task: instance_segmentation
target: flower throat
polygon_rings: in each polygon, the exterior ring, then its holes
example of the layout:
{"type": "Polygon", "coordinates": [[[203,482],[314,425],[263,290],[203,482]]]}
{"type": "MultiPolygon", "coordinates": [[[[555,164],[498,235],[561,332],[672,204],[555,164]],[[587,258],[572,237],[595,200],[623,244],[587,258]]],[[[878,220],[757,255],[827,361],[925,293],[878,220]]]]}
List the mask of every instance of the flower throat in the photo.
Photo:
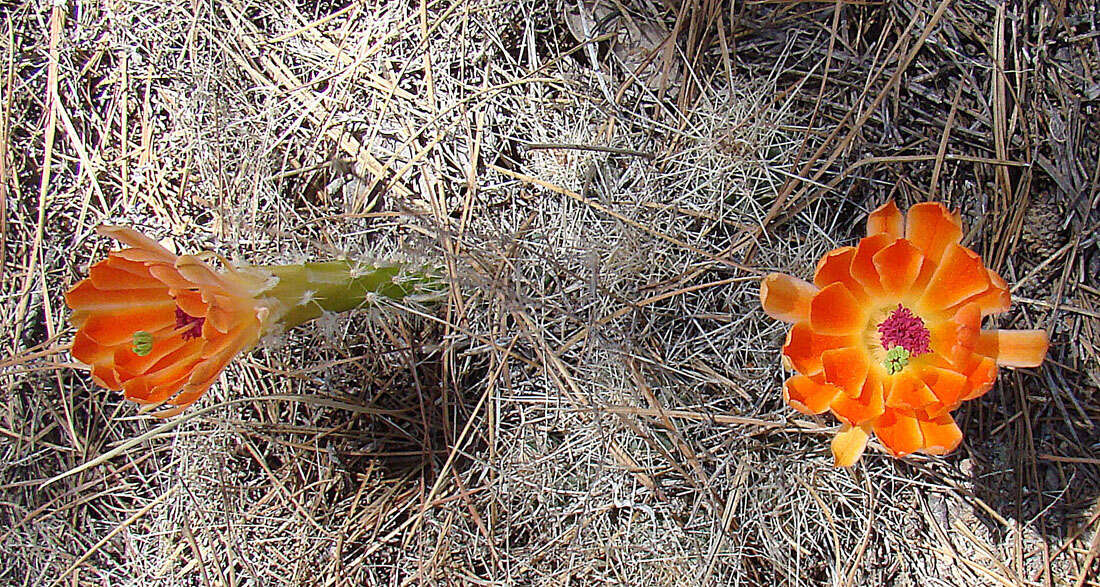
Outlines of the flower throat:
{"type": "Polygon", "coordinates": [[[202,329],[205,319],[201,317],[195,317],[188,314],[178,307],[175,309],[176,329],[184,329],[181,335],[184,341],[202,337],[202,329]]]}
{"type": "Polygon", "coordinates": [[[923,321],[910,310],[899,303],[897,307],[877,328],[882,348],[888,351],[883,365],[891,375],[898,373],[907,366],[910,358],[931,352],[930,343],[930,333],[923,321]]]}

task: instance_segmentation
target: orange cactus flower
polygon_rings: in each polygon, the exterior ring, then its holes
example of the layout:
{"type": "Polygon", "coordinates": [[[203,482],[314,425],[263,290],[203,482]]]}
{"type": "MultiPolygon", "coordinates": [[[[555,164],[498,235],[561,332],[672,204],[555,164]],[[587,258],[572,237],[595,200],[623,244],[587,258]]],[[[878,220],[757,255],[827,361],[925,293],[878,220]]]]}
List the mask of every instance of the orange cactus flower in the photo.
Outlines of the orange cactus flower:
{"type": "Polygon", "coordinates": [[[812,283],[784,274],[772,273],[761,282],[761,303],[767,315],[792,325],[783,348],[784,365],[797,372],[784,383],[783,396],[790,406],[805,414],[833,413],[843,425],[831,445],[837,466],[851,466],[860,458],[872,432],[895,457],[918,452],[941,456],[959,445],[963,435],[950,413],[964,401],[984,395],[994,384],[998,366],[1035,367],[1044,360],[1049,341],[1044,330],[981,330],[982,317],[1009,310],[1010,297],[1005,280],[984,266],[977,254],[959,244],[963,234],[962,220],[939,203],[915,204],[904,217],[892,200],[869,214],[866,236],[858,244],[829,251],[818,264],[812,283]]]}
{"type": "Polygon", "coordinates": [[[91,376],[98,385],[114,391],[123,390],[127,399],[144,404],[168,404],[174,407],[153,414],[162,417],[174,415],[201,397],[235,356],[253,346],[261,336],[275,327],[288,328],[320,316],[324,311],[340,312],[358,308],[377,295],[399,300],[422,286],[438,286],[439,280],[426,273],[406,274],[400,266],[367,267],[343,261],[277,266],[237,268],[225,262],[226,271],[216,271],[196,256],[174,254],[152,240],[129,228],[102,226],[96,230],[129,246],[90,267],[89,277],[80,281],[65,294],[65,301],[72,310],[71,323],[78,328],[70,350],[74,358],[91,366],[91,376]]]}
{"type": "Polygon", "coordinates": [[[114,251],[90,268],[89,275],[64,294],[67,305],[74,310],[70,321],[77,329],[71,351],[74,358],[91,366],[91,375],[97,384],[114,391],[123,390],[127,399],[144,404],[170,403],[175,408],[157,413],[161,416],[174,415],[203,395],[234,356],[255,344],[271,318],[271,305],[257,300],[255,293],[260,281],[236,272],[218,273],[197,257],[187,255],[177,256],[149,238],[127,228],[104,226],[96,231],[130,246],[120,251],[114,251]]]}

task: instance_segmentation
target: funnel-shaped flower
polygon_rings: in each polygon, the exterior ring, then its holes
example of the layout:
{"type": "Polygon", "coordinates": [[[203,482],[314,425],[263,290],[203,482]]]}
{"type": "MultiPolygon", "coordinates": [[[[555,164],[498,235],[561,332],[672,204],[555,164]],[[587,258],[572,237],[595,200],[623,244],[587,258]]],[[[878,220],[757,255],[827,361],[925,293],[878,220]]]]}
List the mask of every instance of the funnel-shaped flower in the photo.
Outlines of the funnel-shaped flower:
{"type": "Polygon", "coordinates": [[[1045,330],[981,330],[981,317],[1009,310],[1010,298],[1005,281],[983,265],[978,255],[959,244],[963,233],[961,220],[939,203],[915,204],[905,217],[891,201],[869,214],[867,235],[857,246],[834,249],[820,260],[812,283],[776,272],[764,278],[760,292],[763,309],[773,318],[793,324],[783,349],[784,363],[798,373],[784,383],[784,397],[793,408],[811,415],[831,411],[844,425],[831,444],[837,466],[848,466],[858,461],[872,432],[896,456],[917,452],[942,455],[956,448],[963,436],[950,413],[963,402],[986,393],[995,381],[998,365],[1021,367],[1039,366],[1049,346],[1045,330]]]}
{"type": "Polygon", "coordinates": [[[328,311],[344,311],[360,306],[375,294],[397,299],[408,293],[407,285],[397,284],[398,267],[358,269],[344,261],[272,267],[235,268],[226,262],[226,271],[216,271],[196,256],[174,254],[152,240],[128,228],[104,226],[96,231],[128,246],[92,266],[88,275],[65,294],[66,303],[74,310],[70,320],[77,329],[71,351],[74,358],[91,366],[91,375],[97,384],[114,391],[123,390],[127,399],[146,404],[171,404],[174,408],[158,412],[158,416],[174,415],[203,395],[234,356],[250,348],[275,325],[289,328],[328,311]]]}

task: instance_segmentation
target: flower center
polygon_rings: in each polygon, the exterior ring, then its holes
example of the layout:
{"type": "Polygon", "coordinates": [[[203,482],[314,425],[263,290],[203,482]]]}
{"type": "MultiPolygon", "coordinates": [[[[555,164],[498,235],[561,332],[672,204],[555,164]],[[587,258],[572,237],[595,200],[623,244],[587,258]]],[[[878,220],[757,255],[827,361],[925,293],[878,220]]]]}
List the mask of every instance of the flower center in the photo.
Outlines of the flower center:
{"type": "Polygon", "coordinates": [[[889,374],[895,374],[901,371],[908,363],[910,358],[931,352],[930,343],[930,334],[922,319],[900,304],[888,316],[877,328],[882,348],[887,350],[884,365],[889,374]]]}
{"type": "Polygon", "coordinates": [[[205,319],[201,317],[195,317],[188,314],[178,307],[175,309],[176,325],[176,329],[187,328],[180,334],[184,340],[188,340],[200,337],[202,334],[202,329],[205,319]]]}

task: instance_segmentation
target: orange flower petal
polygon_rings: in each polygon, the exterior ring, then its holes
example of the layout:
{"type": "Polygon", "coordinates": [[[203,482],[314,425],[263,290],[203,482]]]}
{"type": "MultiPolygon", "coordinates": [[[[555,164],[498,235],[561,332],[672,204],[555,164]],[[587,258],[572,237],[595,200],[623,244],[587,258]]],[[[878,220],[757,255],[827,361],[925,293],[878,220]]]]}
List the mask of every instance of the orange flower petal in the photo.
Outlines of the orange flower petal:
{"type": "Polygon", "coordinates": [[[887,233],[879,233],[861,239],[851,262],[850,271],[852,277],[858,281],[869,295],[878,296],[882,294],[883,289],[880,279],[880,273],[873,259],[877,253],[893,243],[895,238],[887,233]]]}
{"type": "MultiPolygon", "coordinates": [[[[246,346],[250,345],[258,336],[258,326],[248,325],[227,336],[211,342],[202,352],[203,360],[194,366],[183,390],[179,395],[168,401],[182,409],[200,398],[211,386],[230,361],[246,346]]],[[[158,417],[167,417],[180,413],[176,408],[154,413],[158,417]]]]}
{"type": "Polygon", "coordinates": [[[93,365],[102,359],[110,356],[112,352],[111,348],[103,346],[82,331],[78,331],[74,337],[70,352],[74,359],[88,365],[93,365]]]}
{"type": "Polygon", "coordinates": [[[149,267],[150,273],[157,279],[173,290],[185,291],[198,289],[198,285],[187,280],[170,264],[158,264],[149,267]]]}
{"type": "Polygon", "coordinates": [[[83,324],[96,312],[85,310],[74,310],[70,316],[69,319],[71,325],[79,330],[83,327],[83,324]]]}
{"type": "Polygon", "coordinates": [[[790,361],[790,367],[804,375],[815,375],[821,372],[823,368],[821,357],[822,353],[828,350],[850,346],[856,343],[857,338],[851,335],[836,337],[817,334],[813,331],[808,322],[801,322],[794,325],[788,333],[783,350],[784,357],[790,361]]]}
{"type": "Polygon", "coordinates": [[[175,255],[153,240],[138,232],[128,228],[117,226],[104,225],[96,228],[98,234],[112,238],[150,256],[150,260],[157,260],[170,263],[175,260],[175,255]]]}
{"type": "Polygon", "coordinates": [[[202,296],[199,292],[191,290],[178,291],[175,296],[175,302],[179,309],[188,315],[197,318],[206,318],[208,311],[208,304],[204,301],[202,296]]]}
{"type": "Polygon", "coordinates": [[[232,309],[236,310],[240,305],[238,302],[239,298],[235,298],[228,296],[216,294],[212,294],[210,297],[204,295],[204,298],[213,306],[225,309],[232,309]]]}
{"type": "Polygon", "coordinates": [[[161,254],[143,249],[129,248],[112,252],[111,254],[120,258],[130,261],[143,263],[158,264],[167,262],[161,254]]]}
{"type": "Polygon", "coordinates": [[[154,334],[154,343],[149,353],[143,357],[134,353],[128,348],[120,349],[114,356],[114,362],[116,366],[136,376],[143,375],[168,355],[177,352],[186,345],[193,346],[192,352],[197,352],[204,343],[201,339],[184,340],[179,334],[165,338],[166,333],[162,332],[154,334]]]}
{"type": "Polygon", "coordinates": [[[932,420],[920,420],[919,424],[924,443],[923,452],[934,455],[942,455],[953,451],[960,443],[963,436],[962,432],[953,419],[948,413],[932,420]]]}
{"type": "Polygon", "coordinates": [[[884,404],[883,381],[871,370],[866,378],[860,396],[854,399],[841,394],[836,397],[830,406],[833,414],[846,423],[853,426],[872,421],[884,412],[884,404]]]}
{"type": "Polygon", "coordinates": [[[909,291],[919,277],[924,261],[924,257],[920,250],[905,239],[899,239],[875,253],[873,257],[873,262],[877,270],[883,291],[889,296],[899,296],[909,291]]]}
{"type": "Polygon", "coordinates": [[[823,352],[821,356],[824,369],[825,381],[840,388],[850,397],[859,397],[868,374],[869,366],[867,355],[863,350],[854,348],[842,348],[823,352]]]}
{"type": "Polygon", "coordinates": [[[129,272],[136,276],[148,278],[152,277],[149,271],[149,264],[142,262],[135,262],[118,256],[119,251],[113,251],[108,253],[108,257],[104,260],[110,262],[110,266],[116,269],[129,272]]]}
{"type": "Polygon", "coordinates": [[[803,414],[819,414],[828,410],[831,402],[841,392],[840,388],[826,383],[822,380],[817,380],[801,375],[794,375],[784,383],[783,391],[785,401],[792,407],[803,414]]]}
{"type": "Polygon", "coordinates": [[[1016,367],[1035,367],[1040,365],[1045,358],[1049,345],[1048,334],[1043,330],[983,330],[980,334],[974,351],[991,358],[996,361],[997,365],[1016,367]]]}
{"type": "Polygon", "coordinates": [[[960,303],[975,295],[986,291],[990,287],[989,273],[976,253],[956,244],[950,244],[944,253],[940,264],[931,278],[918,305],[923,309],[925,314],[936,314],[960,303]]]}
{"type": "Polygon", "coordinates": [[[867,222],[867,235],[870,236],[876,234],[883,233],[891,236],[895,238],[899,238],[903,235],[904,225],[904,218],[900,211],[892,199],[891,199],[869,214],[867,222]]]}
{"type": "Polygon", "coordinates": [[[91,375],[96,384],[100,386],[113,391],[117,391],[121,389],[122,383],[118,371],[108,364],[97,364],[92,367],[91,375]]]}
{"type": "Polygon", "coordinates": [[[895,456],[903,456],[920,450],[924,445],[923,435],[917,419],[899,410],[888,409],[879,418],[874,426],[874,432],[883,445],[895,456]]]}
{"type": "Polygon", "coordinates": [[[188,374],[183,374],[179,378],[156,385],[150,385],[141,378],[133,379],[124,386],[125,397],[129,400],[141,404],[161,404],[180,392],[187,383],[188,374]]]}
{"type": "Polygon", "coordinates": [[[926,384],[907,369],[888,379],[886,395],[886,407],[896,409],[919,410],[937,402],[938,398],[926,384]]]}
{"type": "Polygon", "coordinates": [[[915,292],[917,293],[925,291],[930,280],[938,267],[938,263],[930,260],[926,257],[917,278],[909,289],[909,292],[915,292]]]}
{"type": "Polygon", "coordinates": [[[808,318],[810,302],[818,291],[817,287],[810,283],[785,274],[773,273],[765,277],[760,286],[760,300],[765,313],[775,319],[783,322],[792,323],[803,321],[808,318]]]}
{"type": "Polygon", "coordinates": [[[834,437],[831,444],[831,449],[834,456],[834,465],[841,467],[851,466],[861,458],[869,438],[869,430],[861,426],[851,426],[844,424],[841,432],[834,437]]]}
{"type": "Polygon", "coordinates": [[[978,304],[971,303],[960,307],[955,313],[953,317],[934,326],[930,330],[932,351],[942,357],[947,364],[960,366],[968,359],[975,344],[980,330],[981,314],[978,304]]]}
{"type": "Polygon", "coordinates": [[[997,288],[991,288],[986,292],[976,297],[971,300],[980,307],[983,316],[987,316],[1007,312],[1011,307],[1011,295],[1007,289],[997,288]]]}
{"type": "Polygon", "coordinates": [[[978,304],[968,304],[959,308],[951,320],[955,325],[956,329],[955,332],[956,344],[968,349],[973,348],[976,343],[980,333],[980,329],[982,314],[979,308],[978,304]]]}
{"type": "Polygon", "coordinates": [[[153,332],[175,323],[174,304],[169,300],[156,306],[140,306],[124,312],[97,313],[88,317],[81,329],[85,336],[107,347],[130,343],[136,331],[153,332]]]}
{"type": "Polygon", "coordinates": [[[968,382],[967,389],[961,398],[962,401],[967,401],[981,396],[988,392],[993,386],[997,377],[998,367],[993,359],[974,354],[972,363],[962,372],[966,374],[968,382]]]}
{"type": "Polygon", "coordinates": [[[192,255],[182,255],[176,260],[175,268],[187,280],[202,287],[224,291],[239,297],[251,297],[250,292],[242,285],[238,279],[228,278],[227,274],[218,274],[208,265],[200,259],[192,255]]]}
{"type": "Polygon", "coordinates": [[[89,280],[96,289],[102,291],[134,289],[143,289],[164,288],[163,284],[150,275],[144,264],[130,262],[120,258],[112,256],[93,265],[89,270],[89,280]],[[136,269],[140,267],[140,272],[136,269]]]}
{"type": "Polygon", "coordinates": [[[224,370],[228,364],[242,349],[242,345],[246,343],[247,334],[242,333],[239,338],[228,345],[220,352],[212,356],[196,367],[190,379],[180,395],[172,399],[168,402],[179,407],[189,405],[201,397],[213,384],[224,370]]]}
{"type": "Polygon", "coordinates": [[[253,317],[252,310],[232,311],[216,305],[212,305],[209,309],[206,321],[203,326],[203,336],[209,338],[226,334],[241,324],[241,322],[253,317]]]}
{"type": "Polygon", "coordinates": [[[190,376],[191,369],[198,363],[194,360],[180,361],[172,363],[157,371],[131,379],[123,383],[123,390],[127,399],[141,403],[158,403],[166,400],[181,389],[190,376]]]}
{"type": "Polygon", "coordinates": [[[996,272],[987,269],[990,285],[988,289],[961,302],[952,309],[971,303],[975,304],[980,308],[982,317],[1005,312],[1011,308],[1011,296],[1006,282],[996,272]]]}
{"type": "Polygon", "coordinates": [[[829,252],[820,260],[815,271],[814,284],[821,289],[835,283],[841,283],[845,285],[850,293],[862,302],[866,302],[868,298],[861,285],[851,275],[851,264],[856,252],[855,247],[842,247],[829,252]]]}
{"type": "MultiPolygon", "coordinates": [[[[258,326],[242,324],[230,334],[210,339],[202,351],[201,357],[205,360],[229,360],[246,346],[251,345],[258,337],[258,326]]],[[[209,374],[197,374],[193,382],[212,375],[209,374]]]]}
{"type": "Polygon", "coordinates": [[[939,261],[944,251],[949,245],[956,244],[960,241],[963,233],[961,220],[957,214],[952,214],[939,202],[927,202],[914,205],[908,209],[906,221],[906,238],[923,252],[925,256],[934,263],[939,261]]]}
{"type": "Polygon", "coordinates": [[[938,367],[927,366],[920,370],[919,376],[924,385],[934,394],[935,398],[949,410],[954,408],[960,401],[968,386],[968,380],[966,376],[954,370],[938,368],[938,367]]]}
{"type": "Polygon", "coordinates": [[[832,283],[817,293],[811,302],[809,320],[811,328],[818,334],[833,336],[840,336],[858,333],[866,325],[867,319],[866,308],[849,291],[845,285],[838,283],[832,283]]]}
{"type": "Polygon", "coordinates": [[[90,280],[86,279],[79,282],[64,295],[67,306],[75,310],[114,311],[160,304],[168,298],[166,289],[134,289],[110,291],[96,289],[90,280]]]}
{"type": "Polygon", "coordinates": [[[174,378],[170,370],[184,364],[188,365],[185,370],[190,371],[202,358],[202,351],[208,342],[200,338],[188,339],[186,344],[166,354],[146,370],[144,375],[152,377],[160,381],[174,378]]]}

